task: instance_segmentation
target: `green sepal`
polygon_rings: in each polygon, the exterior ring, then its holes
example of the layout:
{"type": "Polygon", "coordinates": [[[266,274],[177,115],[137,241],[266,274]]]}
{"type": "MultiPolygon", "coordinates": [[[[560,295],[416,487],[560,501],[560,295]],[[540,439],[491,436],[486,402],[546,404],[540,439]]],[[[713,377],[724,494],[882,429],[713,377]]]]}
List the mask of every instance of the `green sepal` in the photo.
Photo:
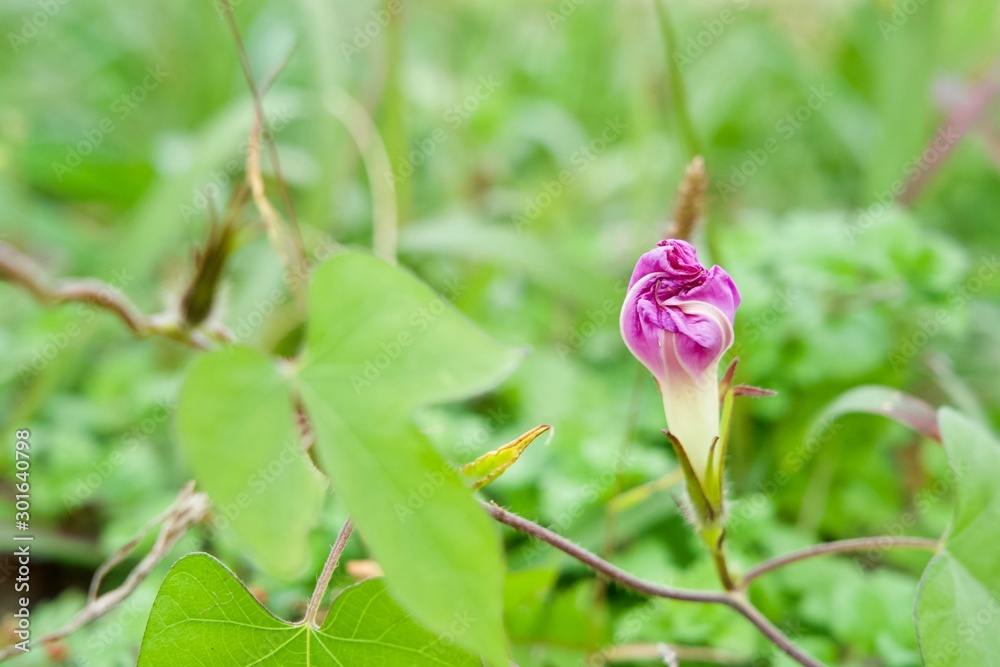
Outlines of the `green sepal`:
{"type": "Polygon", "coordinates": [[[664,434],[670,442],[681,465],[685,478],[691,504],[695,512],[699,529],[716,524],[721,516],[720,507],[715,507],[710,501],[708,496],[685,451],[675,436],[667,430],[663,430],[664,434]]]}

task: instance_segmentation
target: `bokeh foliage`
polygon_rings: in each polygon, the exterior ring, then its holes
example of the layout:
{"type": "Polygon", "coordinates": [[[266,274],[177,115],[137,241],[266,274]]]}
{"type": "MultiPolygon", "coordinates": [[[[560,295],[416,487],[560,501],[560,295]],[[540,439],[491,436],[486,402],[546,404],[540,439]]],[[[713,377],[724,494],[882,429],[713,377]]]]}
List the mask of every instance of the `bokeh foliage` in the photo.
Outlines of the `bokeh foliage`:
{"type": "MultiPolygon", "coordinates": [[[[329,242],[366,247],[371,240],[371,187],[351,137],[326,108],[330,92],[342,88],[369,106],[397,171],[402,260],[499,341],[533,349],[519,371],[494,394],[418,413],[419,425],[448,459],[462,464],[539,424],[556,426],[550,447],[534,446],[489,491],[501,501],[647,577],[693,586],[714,584],[713,573],[666,491],[613,515],[607,501],[673,470],[655,389],[619,341],[616,316],[633,260],[668,229],[668,210],[688,157],[673,113],[665,50],[651,5],[641,2],[410,3],[381,27],[378,3],[242,1],[234,6],[253,68],[263,80],[293,53],[265,100],[310,251],[319,254],[329,242]]],[[[709,222],[699,248],[733,275],[745,299],[737,320],[738,379],[776,389],[779,397],[738,404],[731,445],[732,549],[738,565],[820,540],[894,532],[938,536],[948,523],[952,495],[943,452],[874,417],[847,417],[810,443],[811,421],[832,398],[858,384],[884,384],[1000,424],[1000,292],[997,148],[979,128],[967,133],[910,207],[888,206],[893,186],[907,180],[957,95],[996,68],[1000,7],[994,2],[744,2],[670,3],[692,119],[709,171],[709,222]]],[[[230,36],[213,3],[17,2],[0,9],[0,235],[60,276],[95,276],[120,287],[149,311],[177,305],[191,249],[208,228],[206,185],[218,186],[217,204],[242,177],[252,107],[230,36]]],[[[167,504],[192,471],[179,446],[174,416],[180,385],[195,353],[167,341],[135,341],[110,317],[82,306],[43,308],[9,285],[0,284],[0,412],[5,441],[26,424],[34,431],[36,569],[46,601],[36,608],[36,629],[53,628],[79,608],[92,569],[167,504]]],[[[521,665],[573,665],[605,643],[664,641],[711,645],[784,664],[745,623],[723,609],[644,601],[595,582],[589,572],[547,549],[507,535],[506,625],[521,665]]],[[[925,554],[891,554],[878,559],[831,559],[798,566],[755,584],[754,600],[804,647],[835,664],[919,665],[912,601],[925,554]]],[[[258,222],[252,218],[227,271],[221,318],[249,345],[275,352],[295,337],[294,304],[258,222]]],[[[153,596],[168,562],[124,609],[67,641],[75,664],[133,664],[153,596]]],[[[292,583],[274,581],[252,567],[230,534],[193,536],[176,553],[207,547],[270,597],[269,607],[293,619],[311,590],[312,574],[292,583]]],[[[310,538],[310,572],[318,570],[345,511],[331,502],[310,538]]],[[[0,506],[10,505],[9,484],[0,480],[0,506]]],[[[41,650],[20,664],[48,664],[41,650]]],[[[996,131],[995,109],[981,119],[996,131]]],[[[347,557],[365,557],[356,542],[347,557]]]]}

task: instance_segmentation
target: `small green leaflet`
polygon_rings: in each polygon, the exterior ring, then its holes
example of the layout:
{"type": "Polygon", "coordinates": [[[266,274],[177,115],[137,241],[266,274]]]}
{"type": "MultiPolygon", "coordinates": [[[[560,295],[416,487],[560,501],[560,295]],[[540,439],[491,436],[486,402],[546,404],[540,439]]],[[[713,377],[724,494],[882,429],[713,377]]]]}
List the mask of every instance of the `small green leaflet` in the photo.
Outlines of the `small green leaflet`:
{"type": "Polygon", "coordinates": [[[208,554],[189,554],[178,561],[167,574],[154,603],[141,645],[138,667],[384,667],[391,664],[415,667],[479,667],[481,661],[444,639],[438,638],[412,620],[391,598],[381,579],[370,579],[345,589],[333,602],[321,628],[288,623],[269,613],[225,566],[208,554]]]}
{"type": "Polygon", "coordinates": [[[926,667],[965,667],[996,664],[1000,653],[1000,560],[996,552],[1000,536],[1000,444],[979,424],[945,407],[938,413],[942,439],[951,464],[956,497],[952,524],[943,549],[930,563],[924,573],[919,587],[915,613],[921,652],[926,667]]]}
{"type": "Polygon", "coordinates": [[[462,476],[471,486],[475,490],[482,488],[496,479],[512,465],[516,462],[529,445],[541,434],[552,429],[551,425],[541,425],[529,431],[510,442],[493,451],[486,453],[475,460],[461,467],[460,472],[462,476]]]}

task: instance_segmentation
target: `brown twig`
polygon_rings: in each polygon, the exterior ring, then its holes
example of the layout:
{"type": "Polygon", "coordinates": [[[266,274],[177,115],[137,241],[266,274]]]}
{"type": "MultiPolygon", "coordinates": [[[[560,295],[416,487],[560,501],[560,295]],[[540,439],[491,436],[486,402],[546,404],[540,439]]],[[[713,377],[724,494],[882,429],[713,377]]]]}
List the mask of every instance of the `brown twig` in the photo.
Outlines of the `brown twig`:
{"type": "Polygon", "coordinates": [[[881,536],[849,539],[814,545],[791,553],[769,559],[752,568],[743,576],[741,584],[744,588],[755,579],[765,574],[791,564],[811,558],[827,555],[894,548],[921,549],[936,552],[941,548],[941,542],[932,538],[881,536]]]}
{"type": "MultiPolygon", "coordinates": [[[[271,137],[269,124],[264,111],[261,92],[256,83],[236,21],[229,0],[218,0],[223,8],[223,13],[234,40],[242,69],[253,100],[256,118],[263,133],[268,139],[268,147],[269,155],[278,178],[280,195],[287,209],[289,218],[298,235],[298,222],[294,207],[286,181],[281,174],[280,162],[276,147],[271,137]]],[[[273,81],[268,80],[264,89],[270,86],[273,81]]]]}
{"type": "Polygon", "coordinates": [[[354,528],[353,522],[348,518],[337,537],[324,566],[308,604],[306,613],[300,625],[311,625],[318,628],[316,620],[323,599],[334,571],[339,563],[341,555],[346,547],[354,528]]]}
{"type": "Polygon", "coordinates": [[[119,290],[110,284],[94,279],[54,281],[31,259],[4,242],[0,242],[0,278],[20,286],[30,293],[35,299],[44,304],[57,305],[74,302],[95,306],[116,315],[136,337],[160,335],[198,349],[208,349],[212,347],[212,341],[196,330],[181,325],[174,319],[164,315],[148,316],[141,314],[135,305],[119,290]]]}
{"type": "Polygon", "coordinates": [[[137,309],[126,296],[113,286],[95,279],[74,280],[54,283],[33,260],[17,251],[8,244],[0,242],[0,278],[21,285],[39,301],[50,304],[60,304],[70,302],[79,302],[97,306],[110,311],[120,318],[133,332],[139,334],[143,331],[145,324],[137,309]]]}
{"type": "MultiPolygon", "coordinates": [[[[206,494],[194,492],[194,482],[188,482],[172,505],[157,519],[163,526],[148,554],[135,567],[120,586],[100,596],[96,595],[102,578],[113,566],[121,562],[138,543],[152,526],[145,526],[136,537],[118,550],[96,572],[91,586],[87,604],[65,626],[34,641],[34,645],[43,645],[60,640],[105,615],[129,597],[186,533],[189,527],[201,521],[208,511],[209,503],[206,494]]],[[[0,651],[0,662],[21,653],[14,645],[0,651]]]]}
{"type": "MultiPolygon", "coordinates": [[[[290,240],[279,213],[267,198],[264,185],[260,158],[261,136],[259,120],[255,117],[248,142],[246,178],[249,184],[254,202],[261,216],[271,245],[284,265],[288,276],[299,275],[306,270],[307,263],[296,249],[296,241],[290,240]]],[[[298,281],[293,286],[296,297],[301,305],[305,303],[305,281],[298,281]]]]}
{"type": "Polygon", "coordinates": [[[497,521],[554,546],[597,572],[625,587],[650,596],[690,602],[726,605],[741,614],[780,649],[805,667],[823,667],[823,664],[799,649],[790,639],[747,600],[741,591],[721,592],[693,590],[670,587],[639,578],[604,560],[584,548],[540,525],[506,510],[493,503],[480,502],[489,515],[497,521]]]}
{"type": "Polygon", "coordinates": [[[102,582],[107,573],[125,560],[145,538],[152,529],[168,520],[171,516],[176,514],[180,505],[190,497],[193,489],[193,482],[189,482],[182,490],[177,500],[161,513],[152,519],[130,540],[120,547],[97,568],[92,578],[87,597],[88,602],[94,602],[98,599],[102,582]]]}
{"type": "Polygon", "coordinates": [[[783,632],[766,618],[763,614],[744,597],[734,594],[729,598],[727,605],[742,615],[748,620],[766,637],[787,655],[806,667],[824,667],[823,663],[817,660],[801,649],[783,632]]]}
{"type": "Polygon", "coordinates": [[[481,502],[481,504],[494,519],[519,531],[543,541],[557,548],[596,571],[626,587],[651,596],[693,602],[728,604],[728,596],[720,592],[687,590],[665,586],[639,578],[604,560],[586,549],[542,526],[507,510],[494,503],[481,502]]]}
{"type": "MultiPolygon", "coordinates": [[[[306,267],[308,263],[305,247],[291,195],[282,171],[279,156],[264,109],[261,90],[257,85],[229,0],[219,0],[228,27],[235,43],[240,63],[253,101],[254,119],[248,145],[247,168],[247,179],[255,202],[267,227],[272,244],[283,260],[290,275],[296,274],[295,266],[306,267]],[[292,232],[286,235],[281,216],[265,196],[260,160],[261,144],[262,140],[267,145],[269,157],[277,179],[279,194],[286,209],[292,232]],[[283,241],[286,237],[290,242],[288,251],[283,246],[283,241]]],[[[296,297],[304,304],[305,294],[297,290],[296,297]]],[[[267,80],[267,88],[273,82],[267,80]]]]}

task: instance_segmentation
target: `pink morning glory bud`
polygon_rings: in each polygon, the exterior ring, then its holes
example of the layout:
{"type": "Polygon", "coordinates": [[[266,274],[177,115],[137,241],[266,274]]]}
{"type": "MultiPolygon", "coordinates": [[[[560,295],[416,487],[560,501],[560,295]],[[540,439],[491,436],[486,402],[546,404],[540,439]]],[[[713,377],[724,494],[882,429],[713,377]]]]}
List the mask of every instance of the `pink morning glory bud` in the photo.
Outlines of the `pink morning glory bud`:
{"type": "Polygon", "coordinates": [[[708,270],[699,262],[694,247],[683,240],[667,239],[658,243],[657,247],[641,256],[632,275],[620,319],[622,336],[629,349],[654,375],[662,395],[669,431],[679,442],[697,475],[704,482],[712,445],[718,436],[720,415],[718,369],[720,359],[733,343],[735,312],[740,302],[740,296],[730,276],[717,265],[708,270]]]}

